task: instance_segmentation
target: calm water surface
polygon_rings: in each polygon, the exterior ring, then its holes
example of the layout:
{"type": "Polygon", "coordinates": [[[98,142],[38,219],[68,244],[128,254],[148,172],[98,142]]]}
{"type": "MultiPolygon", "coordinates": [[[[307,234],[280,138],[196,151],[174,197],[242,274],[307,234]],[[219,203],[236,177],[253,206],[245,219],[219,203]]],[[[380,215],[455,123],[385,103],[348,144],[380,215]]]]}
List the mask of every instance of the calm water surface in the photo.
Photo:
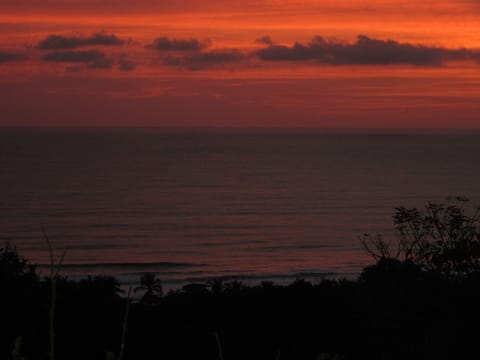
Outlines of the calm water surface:
{"type": "Polygon", "coordinates": [[[466,195],[475,205],[480,204],[480,134],[464,132],[372,132],[223,130],[101,129],[0,129],[0,242],[7,240],[15,243],[23,255],[37,263],[47,264],[48,256],[41,231],[43,225],[57,250],[68,248],[64,273],[71,275],[100,274],[117,274],[123,283],[137,282],[140,272],[156,271],[167,285],[221,276],[288,281],[298,276],[355,275],[369,261],[359,245],[358,235],[368,232],[380,232],[392,235],[391,217],[395,206],[422,206],[428,201],[443,201],[447,196],[466,195]]]}

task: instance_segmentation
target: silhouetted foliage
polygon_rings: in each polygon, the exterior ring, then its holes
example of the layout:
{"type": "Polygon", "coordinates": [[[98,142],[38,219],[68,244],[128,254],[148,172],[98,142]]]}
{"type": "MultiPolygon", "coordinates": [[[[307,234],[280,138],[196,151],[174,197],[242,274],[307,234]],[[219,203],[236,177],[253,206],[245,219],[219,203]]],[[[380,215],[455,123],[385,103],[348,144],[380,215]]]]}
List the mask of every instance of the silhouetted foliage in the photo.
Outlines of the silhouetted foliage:
{"type": "Polygon", "coordinates": [[[261,281],[260,285],[263,289],[270,290],[275,288],[276,286],[274,282],[272,281],[261,281]]]}
{"type": "Polygon", "coordinates": [[[73,286],[77,288],[77,297],[91,302],[107,304],[120,299],[120,295],[124,292],[120,287],[118,280],[114,276],[101,275],[96,276],[88,276],[87,278],[79,280],[78,283],[72,282],[73,286]]]}
{"type": "Polygon", "coordinates": [[[160,299],[163,295],[163,289],[161,280],[157,278],[155,273],[145,272],[142,276],[140,280],[140,286],[136,287],[134,291],[144,291],[144,295],[142,297],[141,302],[145,304],[153,305],[157,304],[160,299]]]}
{"type": "Polygon", "coordinates": [[[184,294],[189,295],[205,295],[209,293],[208,290],[208,286],[205,284],[196,283],[192,283],[190,284],[184,285],[181,292],[184,294]]]}
{"type": "Polygon", "coordinates": [[[359,278],[359,280],[369,286],[374,287],[382,288],[396,286],[409,286],[416,282],[420,281],[424,278],[424,274],[420,267],[411,261],[409,260],[402,261],[394,258],[381,258],[376,264],[368,266],[364,268],[359,278]]]}
{"type": "Polygon", "coordinates": [[[30,284],[38,282],[38,278],[35,265],[30,264],[27,260],[19,255],[15,247],[8,242],[6,242],[3,248],[0,248],[0,281],[4,287],[7,284],[12,285],[14,281],[18,284],[20,282],[30,284]]]}
{"type": "Polygon", "coordinates": [[[245,284],[242,282],[238,280],[235,280],[225,283],[224,288],[224,292],[228,293],[229,294],[237,294],[242,292],[245,288],[245,284]]]}
{"type": "Polygon", "coordinates": [[[208,282],[208,285],[212,294],[217,295],[218,295],[222,294],[225,289],[225,283],[224,279],[220,278],[215,278],[208,282]]]}
{"type": "Polygon", "coordinates": [[[423,211],[413,208],[397,207],[393,218],[395,227],[398,237],[396,243],[388,242],[379,235],[364,235],[361,239],[364,249],[378,261],[389,258],[393,258],[410,262],[425,271],[435,272],[447,278],[464,278],[480,272],[480,212],[478,208],[473,210],[467,207],[468,199],[461,197],[452,198],[445,204],[428,203],[423,211]]]}

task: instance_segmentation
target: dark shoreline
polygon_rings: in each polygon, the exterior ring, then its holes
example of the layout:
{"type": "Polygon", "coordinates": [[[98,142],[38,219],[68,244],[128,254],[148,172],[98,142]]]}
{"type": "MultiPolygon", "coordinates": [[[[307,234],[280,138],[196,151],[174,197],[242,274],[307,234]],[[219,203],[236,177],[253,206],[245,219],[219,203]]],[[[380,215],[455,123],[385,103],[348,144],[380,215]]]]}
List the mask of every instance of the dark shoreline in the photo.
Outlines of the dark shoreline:
{"type": "MultiPolygon", "coordinates": [[[[68,272],[69,267],[62,266],[62,275],[71,280],[76,282],[90,278],[101,277],[112,277],[116,279],[123,292],[120,296],[124,298],[128,292],[129,288],[135,288],[138,284],[142,275],[146,272],[154,273],[162,281],[162,285],[165,293],[172,291],[177,291],[190,284],[207,284],[217,280],[220,280],[226,283],[236,281],[242,282],[246,286],[254,287],[259,285],[263,282],[272,282],[276,285],[281,286],[287,286],[297,280],[301,279],[309,282],[313,284],[318,284],[325,280],[331,281],[346,280],[354,281],[360,276],[360,272],[343,273],[337,272],[307,272],[289,273],[267,274],[245,274],[239,273],[228,275],[210,275],[206,276],[190,274],[190,276],[181,278],[164,278],[171,276],[171,274],[147,269],[143,272],[125,273],[112,273],[106,272],[72,273],[68,272]]],[[[37,266],[39,276],[48,276],[49,266],[47,265],[37,266]]]]}

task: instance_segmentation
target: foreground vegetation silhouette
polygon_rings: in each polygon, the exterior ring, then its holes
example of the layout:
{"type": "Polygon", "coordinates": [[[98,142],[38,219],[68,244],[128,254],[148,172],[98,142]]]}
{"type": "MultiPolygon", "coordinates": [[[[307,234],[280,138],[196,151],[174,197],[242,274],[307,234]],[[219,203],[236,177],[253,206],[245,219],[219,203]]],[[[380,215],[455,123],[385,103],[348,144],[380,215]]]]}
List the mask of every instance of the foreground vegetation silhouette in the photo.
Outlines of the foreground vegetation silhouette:
{"type": "MultiPolygon", "coordinates": [[[[191,284],[164,295],[160,281],[153,272],[144,274],[136,291],[144,291],[141,301],[132,302],[124,297],[115,278],[107,276],[88,277],[77,282],[61,276],[56,277],[55,355],[56,359],[144,359],[313,359],[458,359],[477,354],[477,328],[480,321],[480,216],[478,210],[472,210],[465,198],[455,198],[444,204],[427,204],[424,209],[397,208],[394,215],[395,239],[385,239],[379,235],[363,235],[360,240],[375,262],[365,268],[356,280],[325,280],[313,283],[300,279],[285,287],[266,281],[257,286],[248,286],[240,282],[216,279],[206,284],[191,284]]],[[[28,263],[9,243],[0,250],[1,322],[0,359],[46,359],[50,357],[49,318],[52,280],[38,277],[35,266],[28,263]]]]}

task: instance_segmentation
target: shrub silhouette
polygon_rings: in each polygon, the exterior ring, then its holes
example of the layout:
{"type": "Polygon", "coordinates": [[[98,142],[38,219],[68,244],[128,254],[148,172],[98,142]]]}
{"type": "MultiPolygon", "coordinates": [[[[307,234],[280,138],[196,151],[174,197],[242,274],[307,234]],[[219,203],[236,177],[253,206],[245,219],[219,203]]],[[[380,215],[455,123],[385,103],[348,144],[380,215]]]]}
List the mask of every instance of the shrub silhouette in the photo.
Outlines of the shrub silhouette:
{"type": "Polygon", "coordinates": [[[374,288],[397,287],[403,288],[410,286],[419,281],[423,278],[423,273],[420,267],[411,261],[409,260],[403,261],[393,258],[384,258],[379,260],[376,264],[364,268],[359,278],[360,282],[365,284],[370,287],[374,288]]]}
{"type": "Polygon", "coordinates": [[[478,208],[472,211],[467,206],[469,200],[461,196],[448,200],[447,204],[428,203],[423,211],[413,208],[397,207],[393,218],[395,227],[398,237],[396,243],[388,242],[379,235],[365,234],[361,239],[363,245],[367,252],[375,258],[377,262],[391,258],[412,263],[424,271],[437,273],[443,277],[450,279],[464,278],[480,274],[480,212],[478,208]]]}
{"type": "Polygon", "coordinates": [[[22,335],[32,331],[33,326],[30,326],[32,313],[40,286],[40,282],[35,266],[31,264],[23,257],[18,254],[16,247],[8,242],[0,249],[0,306],[2,310],[1,314],[0,339],[0,358],[8,358],[12,357],[20,360],[24,354],[22,350],[24,341],[22,335]]]}
{"type": "Polygon", "coordinates": [[[38,278],[35,265],[29,264],[27,260],[19,255],[15,247],[8,242],[7,241],[3,248],[0,248],[0,282],[4,285],[17,285],[20,283],[27,285],[31,285],[38,282],[38,278]]]}

